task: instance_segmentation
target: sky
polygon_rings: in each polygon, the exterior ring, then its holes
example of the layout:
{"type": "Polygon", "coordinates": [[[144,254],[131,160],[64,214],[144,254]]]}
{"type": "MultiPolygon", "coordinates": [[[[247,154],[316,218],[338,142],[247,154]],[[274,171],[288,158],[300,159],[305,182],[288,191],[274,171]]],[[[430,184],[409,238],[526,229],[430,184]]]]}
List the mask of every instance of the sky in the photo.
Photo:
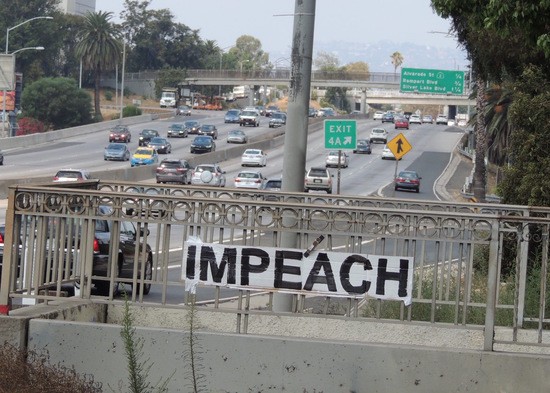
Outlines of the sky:
{"type": "MultiPolygon", "coordinates": [[[[338,41],[375,43],[381,41],[389,41],[397,43],[413,43],[444,48],[457,48],[456,40],[443,33],[449,32],[450,22],[441,18],[432,11],[431,0],[316,0],[316,8],[314,42],[314,55],[316,43],[326,43],[338,41]]],[[[170,9],[176,21],[184,24],[192,29],[199,30],[200,37],[205,40],[214,40],[220,48],[227,48],[233,45],[238,37],[249,34],[260,40],[263,50],[267,52],[290,52],[292,41],[293,16],[275,16],[293,14],[295,7],[295,0],[202,0],[198,1],[180,0],[151,0],[149,9],[170,9]]],[[[113,21],[120,22],[118,16],[124,8],[124,0],[96,0],[96,11],[104,11],[113,12],[113,21]]]]}

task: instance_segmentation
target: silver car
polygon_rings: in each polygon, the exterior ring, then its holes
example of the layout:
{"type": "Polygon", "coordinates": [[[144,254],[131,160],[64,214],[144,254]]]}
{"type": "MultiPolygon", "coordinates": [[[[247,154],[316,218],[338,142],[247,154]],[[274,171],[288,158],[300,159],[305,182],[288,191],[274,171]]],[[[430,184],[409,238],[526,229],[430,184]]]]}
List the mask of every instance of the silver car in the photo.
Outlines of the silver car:
{"type": "Polygon", "coordinates": [[[244,131],[238,130],[233,130],[228,132],[227,143],[237,143],[244,144],[248,142],[248,137],[244,131]]]}
{"type": "Polygon", "coordinates": [[[349,165],[349,156],[347,152],[343,151],[342,150],[339,154],[339,151],[329,151],[329,152],[326,158],[325,165],[327,168],[330,167],[336,167],[341,166],[339,167],[347,168],[349,165]]]}
{"type": "Polygon", "coordinates": [[[192,173],[191,184],[196,185],[204,185],[218,187],[225,187],[226,181],[225,173],[218,164],[202,164],[196,166],[192,173]]]}

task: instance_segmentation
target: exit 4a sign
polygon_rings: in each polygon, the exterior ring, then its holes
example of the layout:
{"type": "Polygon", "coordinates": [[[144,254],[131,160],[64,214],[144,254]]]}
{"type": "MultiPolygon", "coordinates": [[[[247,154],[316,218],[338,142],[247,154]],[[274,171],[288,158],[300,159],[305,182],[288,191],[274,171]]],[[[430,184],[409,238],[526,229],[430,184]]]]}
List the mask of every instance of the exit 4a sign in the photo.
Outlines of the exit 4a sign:
{"type": "Polygon", "coordinates": [[[447,94],[460,95],[464,94],[464,83],[465,73],[462,71],[454,71],[427,69],[402,68],[400,86],[400,92],[412,92],[434,94],[447,94]]]}
{"type": "Polygon", "coordinates": [[[356,120],[324,120],[325,138],[325,148],[327,149],[352,150],[356,148],[356,120]]]}

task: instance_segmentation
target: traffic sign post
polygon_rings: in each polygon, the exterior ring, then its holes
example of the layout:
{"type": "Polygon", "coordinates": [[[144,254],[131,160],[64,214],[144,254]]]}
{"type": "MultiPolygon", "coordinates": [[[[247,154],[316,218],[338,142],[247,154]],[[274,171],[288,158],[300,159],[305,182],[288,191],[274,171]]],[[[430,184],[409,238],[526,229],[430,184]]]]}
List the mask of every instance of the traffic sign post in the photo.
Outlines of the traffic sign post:
{"type": "Polygon", "coordinates": [[[464,95],[464,85],[465,71],[453,71],[428,69],[402,68],[401,74],[400,87],[400,92],[412,92],[432,94],[447,94],[464,95]]]}
{"type": "Polygon", "coordinates": [[[356,149],[356,120],[324,120],[325,140],[325,148],[334,150],[339,149],[348,150],[352,150],[356,149]]]}

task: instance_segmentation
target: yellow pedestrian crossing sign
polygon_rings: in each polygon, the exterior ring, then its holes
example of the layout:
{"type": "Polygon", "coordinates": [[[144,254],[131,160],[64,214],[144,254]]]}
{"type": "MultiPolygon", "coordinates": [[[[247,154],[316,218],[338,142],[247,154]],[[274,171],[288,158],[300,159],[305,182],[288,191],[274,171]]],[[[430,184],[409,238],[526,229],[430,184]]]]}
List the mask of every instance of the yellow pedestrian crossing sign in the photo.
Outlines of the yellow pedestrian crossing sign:
{"type": "Polygon", "coordinates": [[[402,133],[401,133],[395,137],[387,143],[388,148],[390,149],[397,160],[399,160],[413,148],[402,133]]]}

